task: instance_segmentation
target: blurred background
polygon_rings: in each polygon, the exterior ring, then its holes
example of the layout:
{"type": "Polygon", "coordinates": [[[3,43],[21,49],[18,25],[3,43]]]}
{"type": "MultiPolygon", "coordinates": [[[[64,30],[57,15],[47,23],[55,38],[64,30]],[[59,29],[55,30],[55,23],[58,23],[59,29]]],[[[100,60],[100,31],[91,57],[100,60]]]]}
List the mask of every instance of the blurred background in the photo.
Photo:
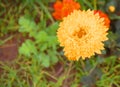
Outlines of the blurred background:
{"type": "MultiPolygon", "coordinates": [[[[120,67],[120,0],[0,0],[0,87],[120,87],[120,71],[119,73],[120,67]],[[61,20],[56,19],[53,14],[56,11],[54,6],[57,1],[61,2],[66,1],[71,1],[79,4],[81,10],[85,10],[89,9],[94,10],[99,10],[105,13],[108,17],[110,21],[110,26],[108,32],[108,38],[110,39],[104,42],[105,46],[105,50],[103,50],[101,55],[96,54],[89,59],[84,60],[80,59],[77,61],[69,61],[64,55],[63,48],[59,46],[59,43],[56,34],[57,29],[59,28],[59,24],[61,20]]],[[[61,14],[57,13],[61,16],[62,18],[61,14]]]]}

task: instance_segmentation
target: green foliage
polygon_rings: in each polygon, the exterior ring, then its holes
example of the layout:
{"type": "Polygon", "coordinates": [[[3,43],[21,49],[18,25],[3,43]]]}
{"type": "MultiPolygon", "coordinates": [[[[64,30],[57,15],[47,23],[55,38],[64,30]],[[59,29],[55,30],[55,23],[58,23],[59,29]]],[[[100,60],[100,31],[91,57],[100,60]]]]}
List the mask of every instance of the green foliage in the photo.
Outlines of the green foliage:
{"type": "Polygon", "coordinates": [[[119,77],[120,74],[117,69],[119,69],[120,67],[119,63],[118,65],[119,62],[116,57],[117,56],[112,56],[110,57],[106,59],[105,59],[104,63],[100,64],[105,66],[104,67],[103,69],[102,67],[102,70],[104,73],[99,81],[97,81],[97,86],[100,87],[110,87],[114,86],[119,87],[120,85],[120,81],[119,83],[120,77],[119,79],[120,75],[119,77]]]}
{"type": "Polygon", "coordinates": [[[37,51],[36,47],[35,49],[35,44],[30,40],[29,39],[25,41],[20,48],[19,51],[20,54],[24,54],[24,55],[29,57],[33,54],[34,55],[36,55],[37,51]]]}
{"type": "Polygon", "coordinates": [[[35,25],[34,21],[29,21],[31,20],[26,19],[23,17],[21,17],[19,21],[19,23],[20,27],[19,32],[33,32],[34,30],[35,27],[36,29],[36,23],[35,25]]]}
{"type": "Polygon", "coordinates": [[[18,15],[17,9],[20,7],[15,8],[13,5],[11,8],[9,8],[7,7],[11,5],[12,4],[8,4],[8,6],[4,6],[4,3],[1,3],[0,6],[0,8],[2,8],[0,11],[0,36],[2,36],[8,33],[8,32],[12,32],[16,31],[18,27],[15,19],[18,15]],[[11,16],[12,13],[16,13],[12,15],[11,16]]]}
{"type": "Polygon", "coordinates": [[[56,56],[58,56],[57,47],[58,49],[57,44],[58,46],[57,38],[55,32],[58,26],[58,23],[56,22],[53,24],[44,29],[40,29],[40,28],[35,22],[25,18],[26,17],[22,17],[19,19],[19,23],[20,27],[19,32],[20,32],[24,33],[29,34],[30,37],[34,39],[32,40],[27,39],[22,45],[19,49],[19,53],[27,57],[33,56],[31,57],[36,58],[38,58],[41,62],[42,65],[46,67],[48,67],[51,65],[49,64],[54,64],[58,61],[58,57],[56,56]],[[51,28],[51,32],[50,30],[51,28]],[[49,33],[48,31],[49,29],[49,33]],[[51,33],[52,32],[54,33],[51,33]]]}
{"type": "MultiPolygon", "coordinates": [[[[120,67],[120,1],[118,0],[74,0],[78,2],[79,2],[81,6],[81,10],[85,10],[89,9],[96,10],[101,10],[107,14],[108,14],[109,18],[110,18],[111,22],[110,28],[108,32],[108,41],[105,42],[105,49],[106,50],[102,51],[102,55],[96,55],[90,59],[82,60],[80,59],[79,61],[73,62],[67,60],[63,54],[62,48],[59,47],[59,44],[57,40],[56,32],[59,26],[59,21],[53,19],[52,15],[51,14],[53,11],[53,3],[57,0],[14,0],[10,1],[6,0],[0,0],[0,47],[6,44],[6,42],[11,41],[15,38],[18,38],[18,43],[20,42],[20,46],[18,50],[19,52],[18,58],[12,61],[4,62],[0,61],[0,87],[120,87],[120,71],[119,73],[120,67]],[[115,12],[110,12],[109,7],[111,5],[115,7],[115,12]],[[16,37],[16,33],[19,37],[19,33],[22,37],[23,41],[21,43],[20,41],[18,37],[16,37]]],[[[0,58],[1,56],[1,48],[0,49],[0,58]]]]}

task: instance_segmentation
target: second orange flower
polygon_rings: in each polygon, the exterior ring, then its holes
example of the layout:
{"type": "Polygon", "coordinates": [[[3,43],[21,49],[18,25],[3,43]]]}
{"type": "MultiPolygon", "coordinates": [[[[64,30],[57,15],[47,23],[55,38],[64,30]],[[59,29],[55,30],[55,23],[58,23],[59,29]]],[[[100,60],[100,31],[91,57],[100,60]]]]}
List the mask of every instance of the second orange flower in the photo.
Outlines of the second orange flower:
{"type": "Polygon", "coordinates": [[[72,10],[76,10],[80,9],[80,4],[72,0],[63,0],[61,1],[60,0],[56,1],[56,3],[54,5],[54,10],[55,10],[53,14],[52,14],[55,19],[58,20],[62,20],[63,18],[64,17],[65,17],[71,13],[72,12],[74,11],[72,10]]]}

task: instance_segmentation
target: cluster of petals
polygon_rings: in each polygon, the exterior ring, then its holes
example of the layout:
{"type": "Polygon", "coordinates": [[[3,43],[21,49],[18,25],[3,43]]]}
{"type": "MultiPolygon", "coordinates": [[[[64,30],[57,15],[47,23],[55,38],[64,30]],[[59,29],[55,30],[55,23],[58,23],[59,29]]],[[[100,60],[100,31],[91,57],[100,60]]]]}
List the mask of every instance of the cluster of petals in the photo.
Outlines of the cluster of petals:
{"type": "Polygon", "coordinates": [[[105,23],[105,27],[106,25],[109,29],[110,24],[110,20],[107,14],[106,14],[100,10],[95,10],[94,13],[97,14],[98,13],[102,19],[103,17],[104,19],[105,23]]]}
{"type": "Polygon", "coordinates": [[[67,14],[71,14],[70,13],[74,11],[72,10],[76,10],[80,9],[80,4],[76,2],[73,0],[61,0],[63,1],[58,0],[55,2],[53,8],[54,6],[54,11],[52,15],[53,15],[53,17],[57,20],[61,20],[65,17],[69,15],[67,14]]]}
{"type": "Polygon", "coordinates": [[[95,55],[95,53],[100,54],[101,54],[101,50],[105,49],[104,48],[104,46],[103,42],[107,40],[107,34],[108,28],[105,23],[106,23],[104,16],[105,15],[102,15],[103,17],[98,13],[94,13],[96,12],[90,10],[84,11],[78,10],[74,10],[71,14],[64,18],[62,22],[60,24],[57,32],[57,36],[60,43],[60,45],[64,47],[64,49],[63,49],[66,56],[69,60],[77,60],[81,58],[84,59],[89,58],[93,55],[95,55]]]}

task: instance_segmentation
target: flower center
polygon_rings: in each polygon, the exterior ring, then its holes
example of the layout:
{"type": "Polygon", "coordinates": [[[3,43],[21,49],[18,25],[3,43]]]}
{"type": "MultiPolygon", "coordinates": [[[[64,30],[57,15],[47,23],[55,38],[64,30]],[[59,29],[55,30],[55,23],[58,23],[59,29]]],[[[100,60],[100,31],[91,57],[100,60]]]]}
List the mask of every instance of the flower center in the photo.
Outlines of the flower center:
{"type": "Polygon", "coordinates": [[[86,35],[86,31],[83,29],[78,30],[80,31],[75,31],[73,35],[74,36],[79,37],[77,38],[81,38],[86,35]]]}

